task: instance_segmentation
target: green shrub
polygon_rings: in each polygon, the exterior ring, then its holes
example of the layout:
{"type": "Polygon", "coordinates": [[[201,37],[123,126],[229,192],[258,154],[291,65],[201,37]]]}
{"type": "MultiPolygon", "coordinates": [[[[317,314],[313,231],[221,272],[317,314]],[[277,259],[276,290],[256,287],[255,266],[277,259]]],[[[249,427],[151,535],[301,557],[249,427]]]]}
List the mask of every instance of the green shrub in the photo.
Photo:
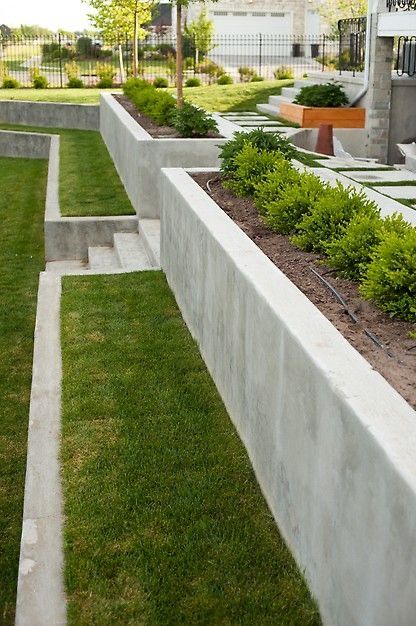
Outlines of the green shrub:
{"type": "Polygon", "coordinates": [[[218,131],[218,127],[216,121],[208,114],[204,110],[185,102],[182,107],[175,110],[171,116],[171,123],[177,131],[182,137],[205,137],[210,132],[214,133],[218,131]]]}
{"type": "Polygon", "coordinates": [[[83,82],[80,78],[73,77],[68,80],[67,85],[68,88],[82,88],[84,87],[84,83],[83,82]]]}
{"type": "Polygon", "coordinates": [[[227,74],[222,74],[217,80],[217,84],[222,85],[224,85],[233,84],[233,80],[231,76],[227,74]]]}
{"type": "Polygon", "coordinates": [[[116,69],[109,63],[97,63],[96,68],[96,73],[99,79],[97,86],[99,88],[111,88],[113,84],[113,81],[116,75],[116,69]]]}
{"type": "Polygon", "coordinates": [[[201,86],[201,81],[199,78],[195,77],[191,77],[187,79],[185,83],[185,87],[197,87],[201,86]]]}
{"type": "Polygon", "coordinates": [[[175,110],[176,106],[175,100],[170,93],[162,92],[157,94],[157,98],[153,100],[147,110],[147,113],[152,120],[157,124],[162,126],[171,125],[171,120],[172,114],[175,110]]]}
{"type": "Polygon", "coordinates": [[[348,104],[348,99],[341,85],[334,82],[330,82],[325,84],[318,84],[302,87],[299,93],[294,100],[294,103],[306,106],[315,107],[340,107],[348,104]]]}
{"type": "Polygon", "coordinates": [[[352,219],[341,238],[329,244],[327,252],[329,265],[337,269],[342,276],[355,280],[362,280],[378,246],[390,234],[404,235],[411,226],[401,215],[395,214],[384,219],[380,218],[379,208],[371,207],[366,214],[360,213],[352,219]]]}
{"type": "Polygon", "coordinates": [[[254,193],[254,202],[259,213],[265,217],[268,213],[268,205],[274,201],[277,201],[285,193],[287,188],[289,189],[298,182],[300,174],[288,161],[282,158],[279,161],[273,171],[268,173],[260,183],[256,185],[254,193]]]}
{"type": "Polygon", "coordinates": [[[108,78],[104,78],[100,79],[98,83],[97,82],[97,87],[103,89],[108,89],[112,87],[113,85],[113,81],[111,78],[107,77],[108,78]]]}
{"type": "Polygon", "coordinates": [[[209,59],[205,59],[203,63],[198,64],[195,68],[196,73],[200,73],[207,74],[209,78],[209,82],[211,83],[213,79],[218,77],[224,74],[225,72],[224,68],[213,61],[209,59]]]}
{"type": "Polygon", "coordinates": [[[295,170],[291,177],[288,172],[283,171],[283,177],[280,187],[280,194],[276,194],[275,197],[267,201],[263,201],[262,209],[266,216],[266,221],[268,225],[272,230],[285,234],[290,234],[295,232],[298,224],[302,219],[312,211],[317,202],[328,191],[328,185],[324,183],[316,176],[310,173],[300,173],[295,170]]]}
{"type": "Polygon", "coordinates": [[[169,82],[167,78],[161,77],[156,77],[153,82],[153,86],[156,88],[168,88],[169,84],[169,82]]]}
{"type": "Polygon", "coordinates": [[[364,297],[374,300],[383,310],[392,316],[399,316],[411,322],[416,322],[416,229],[410,226],[403,235],[394,232],[387,235],[376,249],[372,262],[369,264],[366,276],[360,290],[364,297]]]}
{"type": "Polygon", "coordinates": [[[34,88],[37,89],[46,89],[48,86],[48,81],[46,77],[42,75],[38,75],[33,78],[33,79],[32,83],[34,88]]]}
{"type": "Polygon", "coordinates": [[[310,213],[306,214],[297,226],[298,234],[293,237],[293,242],[301,248],[318,252],[325,253],[332,242],[343,236],[346,228],[352,219],[360,213],[367,213],[377,211],[377,205],[366,198],[364,191],[358,191],[351,187],[344,188],[341,183],[337,182],[336,186],[328,189],[317,201],[310,213]]]}
{"type": "Polygon", "coordinates": [[[20,86],[19,82],[15,79],[8,76],[5,76],[3,80],[2,87],[3,88],[8,89],[12,89],[19,88],[20,86]]]}
{"type": "Polygon", "coordinates": [[[278,153],[287,160],[294,158],[297,154],[296,148],[286,139],[280,135],[268,133],[261,129],[256,129],[249,132],[236,132],[233,137],[220,148],[221,172],[225,177],[232,176],[235,169],[234,159],[238,153],[242,150],[247,142],[261,150],[265,150],[278,153]]]}
{"type": "Polygon", "coordinates": [[[261,76],[257,74],[255,74],[251,77],[250,82],[260,82],[264,81],[264,77],[261,76]]]}
{"type": "Polygon", "coordinates": [[[276,68],[273,73],[274,77],[277,80],[292,79],[294,78],[294,73],[292,68],[286,66],[283,66],[276,68]]]}
{"type": "Polygon", "coordinates": [[[234,158],[234,162],[235,170],[232,177],[223,182],[224,186],[240,196],[248,196],[254,194],[257,188],[262,185],[268,174],[282,167],[281,162],[285,160],[278,153],[265,150],[261,150],[247,141],[244,146],[234,158]]]}
{"type": "Polygon", "coordinates": [[[247,66],[243,66],[238,68],[238,70],[240,77],[240,81],[243,82],[250,82],[252,78],[252,77],[256,75],[256,71],[253,69],[247,66]]]}

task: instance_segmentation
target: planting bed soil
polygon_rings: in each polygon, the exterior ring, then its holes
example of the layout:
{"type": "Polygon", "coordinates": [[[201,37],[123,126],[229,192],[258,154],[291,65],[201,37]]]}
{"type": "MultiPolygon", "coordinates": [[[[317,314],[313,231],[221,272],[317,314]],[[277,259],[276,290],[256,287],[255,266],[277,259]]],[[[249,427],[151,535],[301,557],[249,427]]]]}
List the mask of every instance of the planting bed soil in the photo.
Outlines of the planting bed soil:
{"type": "MultiPolygon", "coordinates": [[[[167,126],[159,126],[147,116],[140,113],[132,102],[126,96],[122,95],[113,94],[113,96],[130,115],[136,121],[154,138],[181,138],[181,135],[173,127],[167,126]]],[[[215,138],[222,138],[222,135],[210,132],[206,137],[198,137],[199,139],[206,138],[210,139],[215,138]]]]}
{"type": "Polygon", "coordinates": [[[404,398],[410,405],[416,408],[416,340],[409,338],[409,333],[415,326],[399,319],[393,319],[359,295],[357,283],[338,277],[334,271],[329,269],[321,256],[298,249],[291,243],[289,237],[273,232],[264,224],[251,199],[237,197],[223,187],[220,176],[215,172],[194,174],[193,178],[229,216],[258,246],[269,258],[310,300],[334,325],[351,344],[404,398]],[[311,267],[333,286],[346,302],[349,309],[359,320],[355,323],[330,291],[311,270],[311,267]],[[376,343],[366,332],[371,333],[381,346],[376,343]]]}

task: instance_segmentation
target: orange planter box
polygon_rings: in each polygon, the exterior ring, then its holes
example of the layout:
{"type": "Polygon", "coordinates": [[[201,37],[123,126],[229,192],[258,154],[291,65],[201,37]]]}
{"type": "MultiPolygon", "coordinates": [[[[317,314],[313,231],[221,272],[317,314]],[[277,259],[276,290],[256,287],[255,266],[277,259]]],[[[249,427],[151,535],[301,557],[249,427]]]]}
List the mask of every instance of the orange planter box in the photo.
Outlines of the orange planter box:
{"type": "Polygon", "coordinates": [[[280,116],[290,121],[297,123],[304,128],[315,128],[325,123],[332,124],[334,128],[365,128],[365,109],[361,108],[328,108],[308,107],[292,103],[282,103],[280,106],[280,116]]]}

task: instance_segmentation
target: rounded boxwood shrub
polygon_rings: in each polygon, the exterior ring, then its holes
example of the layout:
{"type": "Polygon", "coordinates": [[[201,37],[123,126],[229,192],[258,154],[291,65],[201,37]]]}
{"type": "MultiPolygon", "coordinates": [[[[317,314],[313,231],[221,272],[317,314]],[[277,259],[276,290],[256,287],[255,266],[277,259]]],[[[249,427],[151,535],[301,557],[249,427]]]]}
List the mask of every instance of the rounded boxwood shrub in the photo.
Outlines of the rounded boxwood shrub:
{"type": "Polygon", "coordinates": [[[97,87],[103,89],[107,89],[112,87],[113,85],[113,79],[109,77],[102,77],[97,84],[97,87]]]}
{"type": "Polygon", "coordinates": [[[197,87],[201,86],[201,81],[199,78],[195,77],[191,77],[187,79],[185,83],[185,87],[197,87]]]}
{"type": "Polygon", "coordinates": [[[217,81],[217,84],[222,85],[226,85],[233,84],[233,80],[231,76],[227,74],[220,75],[217,81]]]}
{"type": "Polygon", "coordinates": [[[235,171],[232,176],[224,181],[224,186],[240,196],[247,196],[251,195],[263,184],[266,177],[269,173],[282,168],[282,160],[285,168],[287,163],[279,153],[265,150],[260,150],[249,142],[246,142],[244,146],[234,158],[235,171]]]}
{"type": "Polygon", "coordinates": [[[168,88],[169,84],[169,82],[167,78],[161,77],[156,77],[153,82],[153,86],[156,88],[168,88]]]}
{"type": "Polygon", "coordinates": [[[84,83],[83,82],[80,78],[74,77],[73,77],[69,79],[67,85],[68,88],[82,88],[84,87],[84,83]]]}
{"type": "Polygon", "coordinates": [[[331,243],[343,236],[346,228],[351,221],[357,214],[377,211],[377,205],[367,199],[364,191],[358,191],[352,187],[343,187],[341,183],[337,182],[336,186],[328,189],[317,201],[310,213],[304,216],[297,226],[298,233],[293,238],[294,243],[303,249],[322,253],[326,253],[331,243]]]}
{"type": "Polygon", "coordinates": [[[341,107],[348,104],[348,99],[341,85],[335,82],[329,82],[325,84],[316,84],[309,86],[302,87],[298,95],[295,97],[294,102],[296,104],[312,107],[341,107]]]}
{"type": "Polygon", "coordinates": [[[244,147],[247,142],[259,149],[278,153],[287,160],[294,158],[297,154],[296,148],[287,139],[280,135],[276,134],[268,133],[261,129],[256,129],[249,132],[239,132],[235,133],[232,139],[227,142],[221,147],[220,154],[221,164],[220,168],[222,174],[226,177],[232,176],[235,169],[235,165],[234,160],[237,155],[244,147]]]}
{"type": "Polygon", "coordinates": [[[360,290],[364,297],[374,300],[380,308],[392,316],[399,316],[411,322],[416,322],[416,229],[410,226],[404,234],[391,233],[386,236],[375,251],[373,259],[368,268],[367,273],[360,290]]]}
{"type": "Polygon", "coordinates": [[[33,79],[33,87],[36,89],[46,89],[48,86],[48,81],[46,77],[42,75],[35,75],[33,79]]]}
{"type": "Polygon", "coordinates": [[[2,84],[2,88],[8,89],[12,89],[19,88],[20,86],[19,82],[15,79],[10,77],[5,77],[2,84]]]}

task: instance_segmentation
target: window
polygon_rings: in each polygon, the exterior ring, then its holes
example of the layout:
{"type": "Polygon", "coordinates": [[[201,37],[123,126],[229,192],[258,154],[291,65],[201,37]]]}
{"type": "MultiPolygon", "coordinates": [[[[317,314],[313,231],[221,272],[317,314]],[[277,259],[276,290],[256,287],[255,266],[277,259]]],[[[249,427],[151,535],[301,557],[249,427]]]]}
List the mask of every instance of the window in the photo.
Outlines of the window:
{"type": "Polygon", "coordinates": [[[215,16],[224,16],[228,15],[228,12],[227,11],[223,11],[219,10],[221,11],[214,11],[213,14],[215,16]]]}
{"type": "Polygon", "coordinates": [[[265,17],[266,15],[266,13],[264,12],[252,12],[251,16],[252,15],[254,17],[265,17]]]}
{"type": "Polygon", "coordinates": [[[285,17],[285,13],[279,12],[272,12],[271,15],[271,17],[276,17],[283,18],[285,17]]]}
{"type": "Polygon", "coordinates": [[[239,11],[235,11],[231,14],[234,16],[247,16],[247,12],[239,11]]]}

